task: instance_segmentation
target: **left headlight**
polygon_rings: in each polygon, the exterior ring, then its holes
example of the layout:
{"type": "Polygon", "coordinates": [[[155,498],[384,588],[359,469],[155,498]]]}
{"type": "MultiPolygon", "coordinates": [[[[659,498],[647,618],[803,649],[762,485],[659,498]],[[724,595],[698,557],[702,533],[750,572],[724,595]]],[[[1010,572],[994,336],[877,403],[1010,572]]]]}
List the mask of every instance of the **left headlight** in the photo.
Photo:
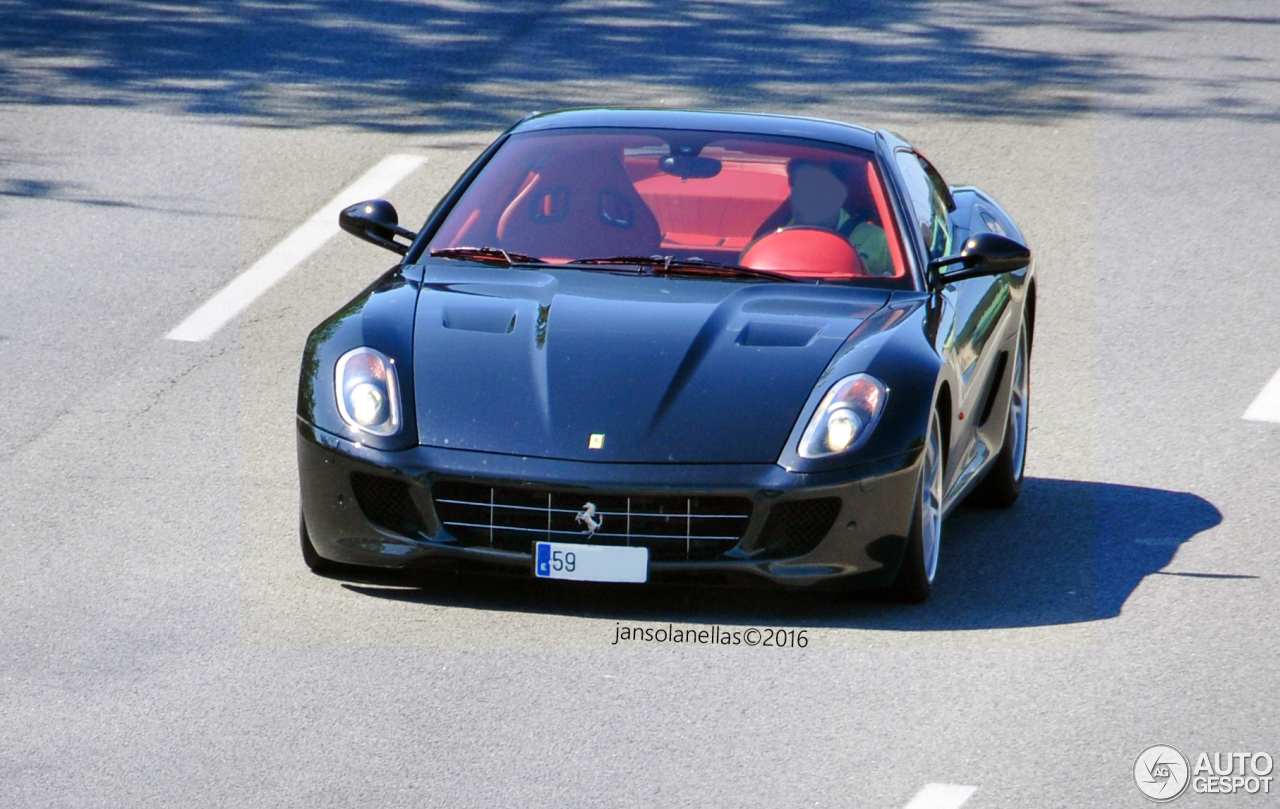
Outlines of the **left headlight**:
{"type": "Polygon", "coordinates": [[[874,428],[884,408],[888,391],[882,382],[867,374],[857,374],[841,378],[825,395],[814,414],[800,441],[799,454],[805,458],[822,458],[851,450],[862,444],[874,428]]]}
{"type": "Polygon", "coordinates": [[[394,363],[382,353],[372,348],[360,347],[346,353],[338,360],[335,370],[335,390],[339,412],[343,420],[352,427],[377,436],[389,436],[395,434],[401,427],[400,395],[394,363]]]}

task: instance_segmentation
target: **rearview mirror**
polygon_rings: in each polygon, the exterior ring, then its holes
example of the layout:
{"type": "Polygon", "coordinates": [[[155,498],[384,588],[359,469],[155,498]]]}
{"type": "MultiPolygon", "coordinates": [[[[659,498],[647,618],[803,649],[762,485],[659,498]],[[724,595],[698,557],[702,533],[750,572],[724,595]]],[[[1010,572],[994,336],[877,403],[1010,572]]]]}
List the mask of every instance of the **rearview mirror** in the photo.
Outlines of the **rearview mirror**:
{"type": "Polygon", "coordinates": [[[417,234],[398,225],[398,216],[393,204],[384,200],[369,200],[349,207],[339,213],[339,225],[341,229],[361,239],[402,255],[407,253],[409,245],[394,241],[397,235],[413,241],[417,234]]]}
{"type": "Polygon", "coordinates": [[[680,154],[661,158],[659,165],[660,170],[668,174],[680,177],[683,181],[690,178],[707,179],[717,176],[720,172],[722,167],[721,161],[711,158],[680,154]]]}
{"type": "Polygon", "coordinates": [[[931,284],[934,288],[957,281],[975,277],[994,275],[1015,271],[1028,266],[1031,260],[1031,253],[1026,246],[1010,238],[994,233],[984,231],[973,236],[965,244],[960,253],[931,261],[928,267],[931,284]],[[941,268],[959,263],[962,268],[943,273],[941,268]]]}

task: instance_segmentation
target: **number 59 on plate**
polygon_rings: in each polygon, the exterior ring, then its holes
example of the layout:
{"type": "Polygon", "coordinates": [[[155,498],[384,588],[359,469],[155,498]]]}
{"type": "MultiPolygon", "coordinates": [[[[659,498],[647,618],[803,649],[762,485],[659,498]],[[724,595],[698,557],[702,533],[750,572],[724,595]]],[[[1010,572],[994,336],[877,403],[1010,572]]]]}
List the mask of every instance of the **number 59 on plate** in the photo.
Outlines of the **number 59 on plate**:
{"type": "Polygon", "coordinates": [[[540,578],[563,579],[581,581],[643,583],[647,580],[648,548],[572,544],[540,541],[535,544],[535,575],[540,578]]]}

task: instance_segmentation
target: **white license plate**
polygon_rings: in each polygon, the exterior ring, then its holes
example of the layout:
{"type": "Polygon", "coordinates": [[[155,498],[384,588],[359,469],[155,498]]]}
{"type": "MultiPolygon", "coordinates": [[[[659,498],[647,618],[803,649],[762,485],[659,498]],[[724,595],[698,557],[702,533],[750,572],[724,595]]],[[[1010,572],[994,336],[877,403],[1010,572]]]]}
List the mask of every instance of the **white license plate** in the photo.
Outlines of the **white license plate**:
{"type": "Polygon", "coordinates": [[[539,541],[535,547],[535,576],[542,578],[600,582],[643,583],[647,581],[649,550],[643,547],[600,546],[539,541]]]}

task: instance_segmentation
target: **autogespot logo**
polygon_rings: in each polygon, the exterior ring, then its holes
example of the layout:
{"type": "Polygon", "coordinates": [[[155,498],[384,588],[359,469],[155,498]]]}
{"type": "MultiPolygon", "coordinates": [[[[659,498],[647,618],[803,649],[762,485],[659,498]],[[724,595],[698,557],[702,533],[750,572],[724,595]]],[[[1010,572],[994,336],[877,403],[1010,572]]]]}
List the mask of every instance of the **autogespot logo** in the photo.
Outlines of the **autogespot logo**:
{"type": "Polygon", "coordinates": [[[1188,789],[1197,794],[1270,794],[1271,783],[1275,780],[1273,755],[1264,751],[1254,752],[1200,752],[1194,764],[1176,748],[1168,745],[1154,745],[1144,749],[1135,762],[1133,771],[1135,784],[1146,797],[1156,802],[1166,802],[1175,799],[1188,789]]]}
{"type": "Polygon", "coordinates": [[[1189,763],[1185,756],[1176,748],[1166,745],[1153,745],[1142,751],[1135,762],[1133,771],[1135,783],[1144,796],[1156,802],[1172,801],[1184,792],[1189,782],[1189,763]]]}

